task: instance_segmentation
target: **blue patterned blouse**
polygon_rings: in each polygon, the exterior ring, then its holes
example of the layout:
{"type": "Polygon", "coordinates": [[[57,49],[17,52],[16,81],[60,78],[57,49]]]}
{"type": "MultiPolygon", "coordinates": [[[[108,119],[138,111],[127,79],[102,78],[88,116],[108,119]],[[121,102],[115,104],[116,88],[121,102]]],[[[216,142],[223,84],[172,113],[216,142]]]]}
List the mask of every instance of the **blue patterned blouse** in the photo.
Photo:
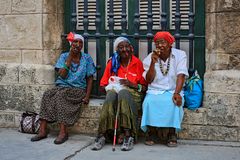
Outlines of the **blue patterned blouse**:
{"type": "MultiPolygon", "coordinates": [[[[58,76],[56,82],[55,81],[56,86],[69,87],[75,87],[79,88],[86,89],[87,84],[86,81],[86,77],[92,76],[96,71],[94,63],[90,55],[82,52],[82,55],[80,61],[80,65],[76,64],[72,62],[71,66],[66,79],[64,79],[60,76],[58,76]]],[[[69,53],[70,52],[64,52],[66,53],[62,53],[55,66],[55,70],[56,69],[64,68],[64,65],[68,57],[69,53]]]]}

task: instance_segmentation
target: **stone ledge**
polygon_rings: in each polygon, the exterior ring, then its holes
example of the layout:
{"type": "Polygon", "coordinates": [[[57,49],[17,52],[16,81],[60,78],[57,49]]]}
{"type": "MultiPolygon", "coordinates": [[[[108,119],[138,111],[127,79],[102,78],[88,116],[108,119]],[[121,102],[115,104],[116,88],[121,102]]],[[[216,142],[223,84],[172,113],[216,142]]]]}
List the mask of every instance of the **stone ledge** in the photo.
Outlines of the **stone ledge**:
{"type": "MultiPolygon", "coordinates": [[[[234,141],[238,142],[240,139],[239,127],[228,126],[220,125],[208,125],[206,116],[208,112],[208,108],[199,108],[198,111],[193,111],[186,109],[184,109],[185,116],[183,122],[182,127],[182,131],[178,135],[180,139],[199,140],[206,140],[227,141],[234,141]]],[[[97,133],[99,121],[98,119],[100,115],[100,111],[102,107],[104,100],[102,99],[91,99],[89,105],[83,106],[80,113],[80,117],[78,121],[74,126],[69,128],[71,132],[92,135],[96,135],[97,133]]],[[[19,118],[22,113],[18,111],[2,110],[0,113],[0,127],[19,127],[19,118]]],[[[58,126],[55,122],[54,124],[49,125],[50,130],[58,130],[58,126]]]]}

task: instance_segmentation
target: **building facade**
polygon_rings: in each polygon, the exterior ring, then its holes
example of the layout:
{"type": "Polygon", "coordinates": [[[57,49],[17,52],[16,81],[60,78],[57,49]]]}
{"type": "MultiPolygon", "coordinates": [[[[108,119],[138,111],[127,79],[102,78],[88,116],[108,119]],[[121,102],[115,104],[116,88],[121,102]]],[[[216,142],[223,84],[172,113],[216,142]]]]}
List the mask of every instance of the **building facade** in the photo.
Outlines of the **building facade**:
{"type": "MultiPolygon", "coordinates": [[[[17,127],[19,123],[18,120],[21,113],[26,110],[39,110],[41,98],[43,93],[47,88],[52,87],[55,77],[53,65],[63,49],[64,40],[61,36],[69,30],[66,21],[67,9],[69,4],[63,0],[1,0],[0,5],[0,104],[0,127],[17,127]]],[[[200,54],[196,59],[205,58],[203,62],[196,65],[204,65],[204,96],[203,107],[197,112],[185,110],[185,116],[183,126],[183,131],[179,134],[180,138],[189,139],[215,140],[232,141],[240,141],[240,39],[240,2],[237,0],[205,0],[204,6],[205,30],[205,42],[203,55],[200,54]]],[[[92,122],[89,117],[81,121],[75,126],[77,131],[87,123],[91,123],[92,131],[96,128],[97,122],[92,122]]],[[[85,110],[94,112],[92,116],[96,118],[98,109],[91,110],[87,106],[85,110]]],[[[89,44],[94,43],[89,39],[89,44]]],[[[88,49],[91,50],[91,44],[88,49]]],[[[141,47],[144,48],[144,43],[141,47]]],[[[105,69],[102,66],[101,70],[105,69]]],[[[107,57],[105,53],[104,57],[107,57]]]]}

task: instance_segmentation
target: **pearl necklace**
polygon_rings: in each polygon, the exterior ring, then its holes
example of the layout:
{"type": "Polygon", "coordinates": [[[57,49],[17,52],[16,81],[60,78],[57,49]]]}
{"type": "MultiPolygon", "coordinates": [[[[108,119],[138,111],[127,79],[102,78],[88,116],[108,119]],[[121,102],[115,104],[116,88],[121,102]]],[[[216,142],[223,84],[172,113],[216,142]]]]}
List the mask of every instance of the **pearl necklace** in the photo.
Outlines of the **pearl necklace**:
{"type": "Polygon", "coordinates": [[[161,62],[161,58],[160,60],[160,64],[159,62],[160,68],[161,73],[162,71],[163,76],[166,76],[168,74],[170,66],[170,61],[171,53],[168,59],[167,68],[168,69],[164,70],[161,62]]]}

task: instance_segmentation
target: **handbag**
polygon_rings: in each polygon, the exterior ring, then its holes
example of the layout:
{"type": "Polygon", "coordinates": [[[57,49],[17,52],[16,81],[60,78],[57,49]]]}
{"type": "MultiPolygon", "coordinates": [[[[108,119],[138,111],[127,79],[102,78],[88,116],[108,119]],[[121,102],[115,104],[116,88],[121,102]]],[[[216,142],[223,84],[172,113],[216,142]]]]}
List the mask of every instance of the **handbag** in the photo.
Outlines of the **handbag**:
{"type": "Polygon", "coordinates": [[[29,111],[25,111],[27,112],[22,113],[20,120],[19,132],[26,133],[34,134],[38,133],[40,127],[40,123],[39,116],[37,113],[29,111]]]}

